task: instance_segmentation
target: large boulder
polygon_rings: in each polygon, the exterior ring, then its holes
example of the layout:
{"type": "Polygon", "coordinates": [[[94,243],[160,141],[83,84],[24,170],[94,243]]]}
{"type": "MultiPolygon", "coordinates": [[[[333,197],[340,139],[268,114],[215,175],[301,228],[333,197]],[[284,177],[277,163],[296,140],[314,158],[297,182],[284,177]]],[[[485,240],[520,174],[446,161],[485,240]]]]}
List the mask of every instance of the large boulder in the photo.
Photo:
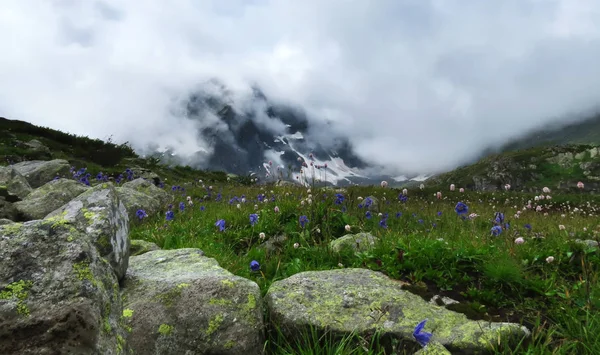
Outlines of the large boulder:
{"type": "Polygon", "coordinates": [[[495,323],[468,320],[464,314],[454,312],[438,306],[429,304],[420,297],[402,289],[400,284],[380,273],[365,269],[339,269],[335,270],[303,272],[273,283],[266,294],[266,299],[271,323],[279,327],[285,336],[292,340],[301,331],[312,327],[322,331],[328,330],[340,335],[350,335],[353,331],[363,335],[373,334],[377,330],[382,331],[385,336],[392,336],[404,340],[405,344],[413,342],[415,346],[413,350],[419,348],[412,335],[415,325],[428,318],[424,331],[433,333],[432,341],[438,342],[452,352],[462,353],[489,352],[491,343],[495,343],[500,339],[509,346],[529,335],[529,331],[519,324],[505,323],[495,323]]]}
{"type": "Polygon", "coordinates": [[[131,258],[130,266],[123,284],[124,314],[127,326],[131,329],[127,342],[135,354],[261,354],[264,343],[262,306],[260,290],[255,282],[232,274],[219,266],[216,260],[203,256],[203,252],[197,249],[181,249],[152,251],[131,258]]]}
{"type": "Polygon", "coordinates": [[[90,188],[80,182],[69,179],[57,179],[49,182],[34,190],[21,201],[14,203],[15,208],[28,220],[43,219],[46,215],[59,208],[90,188]]]}
{"type": "Polygon", "coordinates": [[[11,203],[6,201],[4,197],[0,197],[0,219],[7,219],[12,221],[16,221],[21,219],[18,211],[14,206],[15,205],[11,203]]]}
{"type": "Polygon", "coordinates": [[[12,167],[25,177],[32,188],[37,188],[45,184],[53,179],[57,176],[66,177],[70,175],[70,165],[68,161],[61,159],[56,159],[47,161],[39,160],[25,161],[14,164],[12,167]]]}
{"type": "Polygon", "coordinates": [[[8,224],[0,227],[0,354],[36,355],[41,354],[119,354],[127,349],[124,340],[125,332],[121,322],[122,307],[117,278],[108,264],[100,255],[86,234],[58,221],[48,220],[36,220],[31,222],[8,224]]]}
{"type": "Polygon", "coordinates": [[[149,215],[155,214],[166,208],[166,206],[170,200],[170,196],[166,191],[143,179],[139,178],[124,184],[116,189],[122,202],[124,203],[130,220],[137,219],[136,212],[141,209],[149,215]]]}
{"type": "Polygon", "coordinates": [[[52,219],[62,223],[72,224],[78,230],[85,231],[99,250],[102,257],[106,258],[114,270],[119,280],[123,278],[128,267],[130,248],[130,241],[128,236],[129,228],[129,220],[125,206],[120,200],[112,183],[103,183],[88,190],[65,205],[47,215],[44,219],[52,219]]]}
{"type": "Polygon", "coordinates": [[[4,197],[8,202],[14,202],[22,199],[32,191],[32,188],[25,177],[17,170],[11,166],[0,167],[0,197],[4,197]]]}
{"type": "Polygon", "coordinates": [[[330,242],[331,249],[335,252],[339,252],[343,249],[347,247],[351,248],[355,251],[360,252],[369,250],[373,248],[378,240],[378,238],[374,236],[370,233],[359,233],[355,234],[348,234],[341,237],[330,242]]]}
{"type": "Polygon", "coordinates": [[[159,247],[154,243],[143,240],[140,240],[134,239],[130,241],[131,245],[130,246],[130,256],[135,256],[143,254],[152,251],[156,250],[160,250],[161,248],[159,247]]]}

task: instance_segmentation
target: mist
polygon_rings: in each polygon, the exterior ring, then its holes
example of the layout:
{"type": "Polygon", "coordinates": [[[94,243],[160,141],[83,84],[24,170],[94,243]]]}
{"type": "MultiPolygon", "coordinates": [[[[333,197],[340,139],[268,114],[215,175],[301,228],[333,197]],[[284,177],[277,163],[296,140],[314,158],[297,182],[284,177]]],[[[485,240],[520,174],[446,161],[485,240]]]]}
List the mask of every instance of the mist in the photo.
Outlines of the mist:
{"type": "Polygon", "coordinates": [[[286,129],[281,122],[269,120],[264,114],[264,103],[252,101],[253,88],[258,87],[271,102],[298,108],[306,114],[313,140],[333,145],[337,136],[348,137],[358,157],[389,172],[425,173],[451,169],[479,155],[481,151],[551,123],[568,123],[580,119],[599,107],[600,78],[600,2],[593,0],[501,0],[483,1],[398,0],[362,1],[351,5],[341,0],[270,1],[266,0],[199,0],[147,1],[4,0],[0,17],[0,112],[3,116],[94,138],[128,141],[141,153],[151,146],[170,147],[180,156],[194,156],[198,163],[214,149],[197,134],[207,128],[221,130],[225,136],[227,128],[211,110],[201,113],[202,119],[190,120],[183,108],[192,94],[206,89],[241,112],[255,112],[254,120],[274,132],[286,129]]]}

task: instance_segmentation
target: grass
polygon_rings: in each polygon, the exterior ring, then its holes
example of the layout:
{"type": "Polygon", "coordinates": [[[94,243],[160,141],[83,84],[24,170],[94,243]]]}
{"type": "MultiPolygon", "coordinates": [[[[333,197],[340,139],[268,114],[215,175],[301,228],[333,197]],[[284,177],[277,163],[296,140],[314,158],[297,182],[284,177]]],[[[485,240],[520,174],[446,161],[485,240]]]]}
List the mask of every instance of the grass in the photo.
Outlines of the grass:
{"type": "MultiPolygon", "coordinates": [[[[600,321],[596,315],[600,306],[598,283],[600,251],[573,241],[577,239],[599,240],[598,198],[588,194],[556,195],[550,200],[539,201],[544,210],[536,213],[534,195],[515,192],[489,193],[448,191],[440,201],[429,191],[410,191],[407,203],[398,201],[399,191],[375,187],[353,187],[341,192],[345,200],[336,205],[336,192],[330,189],[308,189],[300,187],[248,186],[225,183],[203,188],[191,185],[171,192],[175,198],[174,219],[168,222],[162,213],[135,222],[130,234],[130,238],[151,241],[165,249],[192,247],[201,249],[232,273],[256,281],[264,294],[273,282],[303,271],[355,267],[372,269],[408,283],[407,289],[429,300],[435,294],[447,296],[461,302],[447,308],[466,314],[471,319],[518,322],[527,325],[533,332],[532,340],[514,349],[501,349],[500,354],[600,354],[600,321]],[[350,225],[352,233],[369,232],[380,239],[372,250],[358,253],[347,249],[338,254],[331,251],[329,242],[346,234],[345,225],[350,225]],[[363,197],[376,196],[381,213],[388,214],[386,229],[380,225],[381,217],[375,212],[367,219],[363,197]],[[509,225],[498,237],[490,234],[495,212],[503,212],[509,225]],[[462,219],[453,209],[458,201],[464,201],[478,217],[462,219]],[[249,264],[254,259],[261,264],[261,273],[250,271],[249,264]],[[226,220],[225,230],[221,232],[214,223],[221,219],[226,220]],[[249,216],[255,212],[259,217],[258,223],[251,227],[249,216]],[[301,215],[310,220],[303,229],[299,222],[301,215]],[[532,208],[522,211],[528,200],[532,200],[532,208]],[[525,243],[515,244],[517,237],[524,237],[525,243]],[[550,255],[555,259],[551,262],[545,261],[550,255]],[[187,196],[191,197],[192,205],[187,204],[187,196]],[[284,241],[269,243],[282,237],[284,241]],[[521,209],[519,219],[514,216],[521,209]],[[185,208],[178,209],[180,201],[185,208]],[[265,233],[264,241],[258,236],[265,233]]],[[[281,338],[276,329],[270,329],[266,346],[271,354],[345,354],[382,353],[386,350],[371,339],[360,339],[361,347],[356,347],[357,334],[339,341],[327,341],[329,335],[306,333],[303,344],[292,344],[281,338]]]]}

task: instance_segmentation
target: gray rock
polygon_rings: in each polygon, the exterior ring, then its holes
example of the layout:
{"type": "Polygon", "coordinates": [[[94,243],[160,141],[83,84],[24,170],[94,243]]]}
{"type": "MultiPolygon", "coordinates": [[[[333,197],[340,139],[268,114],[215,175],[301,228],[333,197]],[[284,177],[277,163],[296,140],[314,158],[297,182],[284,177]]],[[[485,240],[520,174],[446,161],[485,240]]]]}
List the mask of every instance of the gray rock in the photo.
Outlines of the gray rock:
{"type": "Polygon", "coordinates": [[[128,266],[130,243],[128,235],[129,229],[129,221],[127,212],[124,205],[120,200],[112,183],[103,183],[88,190],[60,208],[47,215],[45,219],[54,220],[58,223],[72,224],[76,229],[84,231],[91,239],[99,250],[101,256],[106,258],[114,270],[119,280],[123,278],[128,266]]]}
{"type": "Polygon", "coordinates": [[[46,215],[59,208],[90,188],[82,183],[69,179],[62,179],[53,180],[34,190],[21,201],[14,203],[15,208],[28,220],[43,219],[46,215]]]}
{"type": "Polygon", "coordinates": [[[124,340],[125,332],[121,324],[122,308],[117,279],[86,234],[76,230],[67,224],[38,220],[0,226],[0,353],[5,354],[118,354],[127,349],[124,340]]]}
{"type": "Polygon", "coordinates": [[[7,201],[14,202],[18,200],[22,199],[29,194],[32,190],[32,188],[25,177],[17,170],[11,166],[6,167],[0,167],[0,196],[5,197],[7,201]],[[11,200],[11,196],[17,197],[11,200]]]}
{"type": "Polygon", "coordinates": [[[12,203],[6,201],[4,197],[0,197],[0,218],[9,220],[14,221],[18,220],[19,214],[17,210],[12,203]]]}
{"type": "Polygon", "coordinates": [[[37,188],[52,180],[57,176],[64,177],[70,176],[70,165],[68,161],[61,159],[57,159],[46,161],[41,160],[25,161],[14,164],[12,167],[25,177],[32,188],[37,188]]]}
{"type": "Polygon", "coordinates": [[[127,340],[135,354],[261,354],[263,346],[263,314],[259,287],[255,282],[232,274],[219,266],[215,259],[203,257],[203,252],[197,249],[180,249],[151,251],[139,256],[131,257],[130,267],[124,281],[123,296],[125,300],[124,316],[131,331],[127,340]]]}
{"type": "Polygon", "coordinates": [[[335,252],[340,252],[343,248],[348,247],[360,252],[369,250],[373,248],[375,244],[378,239],[369,233],[359,233],[355,234],[348,234],[344,236],[334,240],[330,242],[331,249],[335,252]]]}
{"type": "Polygon", "coordinates": [[[161,248],[159,247],[154,243],[143,240],[131,240],[130,252],[130,256],[136,256],[149,252],[149,251],[160,250],[161,248]]]}
{"type": "Polygon", "coordinates": [[[420,297],[402,289],[399,283],[380,273],[364,269],[337,269],[325,271],[301,272],[286,279],[274,282],[270,287],[266,295],[266,303],[268,307],[271,322],[279,327],[286,338],[293,341],[300,331],[313,327],[320,331],[327,329],[341,335],[349,335],[354,331],[361,335],[373,334],[377,329],[410,343],[414,341],[412,335],[415,326],[424,319],[428,319],[424,331],[433,333],[432,340],[438,342],[452,352],[465,353],[490,350],[489,346],[490,342],[496,342],[498,338],[509,346],[530,335],[529,331],[519,324],[505,323],[494,323],[468,320],[464,314],[454,312],[441,307],[429,304],[420,297]]]}
{"type": "Polygon", "coordinates": [[[164,209],[165,209],[171,198],[168,193],[149,182],[140,178],[124,184],[120,187],[116,188],[120,198],[125,205],[130,221],[137,220],[136,212],[140,209],[144,210],[149,216],[157,213],[164,209]]]}

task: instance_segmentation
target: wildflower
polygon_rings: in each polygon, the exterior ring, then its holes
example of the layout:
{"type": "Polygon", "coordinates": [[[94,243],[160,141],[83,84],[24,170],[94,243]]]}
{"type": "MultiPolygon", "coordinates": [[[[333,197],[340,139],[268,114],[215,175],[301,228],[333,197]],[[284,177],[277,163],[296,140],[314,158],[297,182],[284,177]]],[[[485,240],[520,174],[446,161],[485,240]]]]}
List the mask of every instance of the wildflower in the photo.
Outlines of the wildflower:
{"type": "Polygon", "coordinates": [[[496,212],[494,221],[495,223],[500,225],[501,224],[504,222],[504,214],[500,212],[496,212]]]}
{"type": "Polygon", "coordinates": [[[511,185],[509,184],[505,184],[504,188],[505,188],[506,191],[509,191],[511,187],[511,185]]]}
{"type": "Polygon", "coordinates": [[[451,184],[450,187],[450,191],[455,191],[455,184],[451,184]]]}
{"type": "Polygon", "coordinates": [[[259,233],[259,237],[262,241],[263,240],[267,237],[266,236],[264,232],[260,232],[262,233],[259,233]]]}
{"type": "Polygon", "coordinates": [[[365,214],[365,215],[367,219],[371,219],[372,215],[370,211],[367,211],[365,214]]]}
{"type": "Polygon", "coordinates": [[[464,193],[465,189],[464,191],[464,188],[460,188],[459,191],[460,193],[464,193]]]}
{"type": "Polygon", "coordinates": [[[388,182],[386,181],[382,181],[381,183],[381,187],[384,188],[386,188],[388,186],[388,182]]]}
{"type": "Polygon", "coordinates": [[[137,210],[136,215],[140,220],[148,216],[146,212],[142,209],[138,209],[140,210],[137,210]]]}
{"type": "Polygon", "coordinates": [[[397,212],[395,216],[397,217],[395,218],[398,218],[402,216],[402,213],[401,212],[397,212]]]}
{"type": "Polygon", "coordinates": [[[302,228],[305,228],[305,224],[309,222],[308,218],[306,217],[308,216],[302,215],[301,217],[300,215],[299,222],[302,228]]]}
{"type": "Polygon", "coordinates": [[[342,204],[344,200],[344,196],[343,195],[338,193],[338,194],[334,195],[336,196],[335,204],[340,205],[342,204]]]}
{"type": "Polygon", "coordinates": [[[553,262],[555,258],[553,256],[549,256],[545,259],[547,263],[551,263],[553,262]]]}
{"type": "Polygon", "coordinates": [[[299,248],[300,244],[299,246],[299,242],[298,244],[297,242],[293,244],[293,246],[295,249],[299,248]]]}
{"type": "Polygon", "coordinates": [[[423,347],[425,347],[429,342],[433,334],[423,331],[425,324],[428,320],[426,319],[422,321],[414,328],[413,335],[413,336],[418,343],[423,347]]]}
{"type": "Polygon", "coordinates": [[[382,228],[386,228],[388,227],[386,223],[387,219],[387,216],[383,216],[385,217],[382,217],[379,223],[379,224],[382,228]]]}
{"type": "Polygon", "coordinates": [[[369,207],[373,204],[373,200],[369,197],[368,196],[365,200],[365,207],[369,208],[367,207],[369,207]]]}
{"type": "Polygon", "coordinates": [[[442,197],[442,193],[438,191],[435,195],[435,196],[437,199],[441,199],[442,197]]]}
{"type": "Polygon", "coordinates": [[[558,228],[559,226],[559,230],[564,230],[567,228],[563,225],[559,225],[558,228]]]}
{"type": "Polygon", "coordinates": [[[514,242],[515,244],[519,245],[524,243],[524,239],[521,237],[519,237],[515,239],[514,242]]]}
{"type": "Polygon", "coordinates": [[[577,183],[577,188],[582,189],[584,188],[584,183],[580,181],[577,183]]]}
{"type": "Polygon", "coordinates": [[[258,261],[254,260],[252,260],[250,264],[250,269],[254,272],[256,272],[260,270],[260,265],[258,261]]]}
{"type": "Polygon", "coordinates": [[[530,231],[531,231],[532,227],[530,224],[525,224],[524,227],[530,231]]]}
{"type": "Polygon", "coordinates": [[[277,206],[274,207],[274,212],[277,213],[281,212],[280,211],[279,207],[277,206]]]}
{"type": "Polygon", "coordinates": [[[491,233],[493,236],[497,236],[501,234],[502,230],[502,227],[498,225],[491,227],[491,233]]]}
{"type": "Polygon", "coordinates": [[[351,226],[350,225],[346,225],[345,228],[346,231],[349,232],[351,231],[351,226]]]}
{"type": "Polygon", "coordinates": [[[404,195],[407,195],[408,191],[405,187],[402,191],[403,196],[404,195]]]}
{"type": "Polygon", "coordinates": [[[185,207],[185,204],[182,202],[180,202],[179,207],[180,211],[184,211],[185,207]]]}
{"type": "Polygon", "coordinates": [[[546,194],[547,194],[551,192],[551,190],[547,187],[545,187],[541,190],[546,194]]]}
{"type": "Polygon", "coordinates": [[[425,187],[425,185],[424,184],[420,184],[420,188],[422,191],[425,187]]]}
{"type": "Polygon", "coordinates": [[[219,229],[221,232],[225,230],[225,223],[226,223],[224,219],[222,219],[218,220],[215,224],[215,226],[219,227],[219,229]]]}
{"type": "Polygon", "coordinates": [[[398,200],[403,203],[406,203],[408,199],[408,196],[404,194],[400,194],[398,197],[398,200]]]}
{"type": "Polygon", "coordinates": [[[236,205],[237,209],[241,209],[241,204],[237,203],[239,204],[236,205]]]}
{"type": "Polygon", "coordinates": [[[250,222],[251,226],[254,226],[258,221],[258,217],[259,219],[258,215],[253,213],[254,214],[250,214],[249,217],[250,222]]]}
{"type": "Polygon", "coordinates": [[[462,215],[468,213],[468,206],[464,203],[459,201],[455,207],[455,211],[458,215],[462,215]]]}
{"type": "Polygon", "coordinates": [[[173,220],[174,218],[174,212],[171,210],[170,210],[166,212],[166,220],[169,221],[173,220]]]}

